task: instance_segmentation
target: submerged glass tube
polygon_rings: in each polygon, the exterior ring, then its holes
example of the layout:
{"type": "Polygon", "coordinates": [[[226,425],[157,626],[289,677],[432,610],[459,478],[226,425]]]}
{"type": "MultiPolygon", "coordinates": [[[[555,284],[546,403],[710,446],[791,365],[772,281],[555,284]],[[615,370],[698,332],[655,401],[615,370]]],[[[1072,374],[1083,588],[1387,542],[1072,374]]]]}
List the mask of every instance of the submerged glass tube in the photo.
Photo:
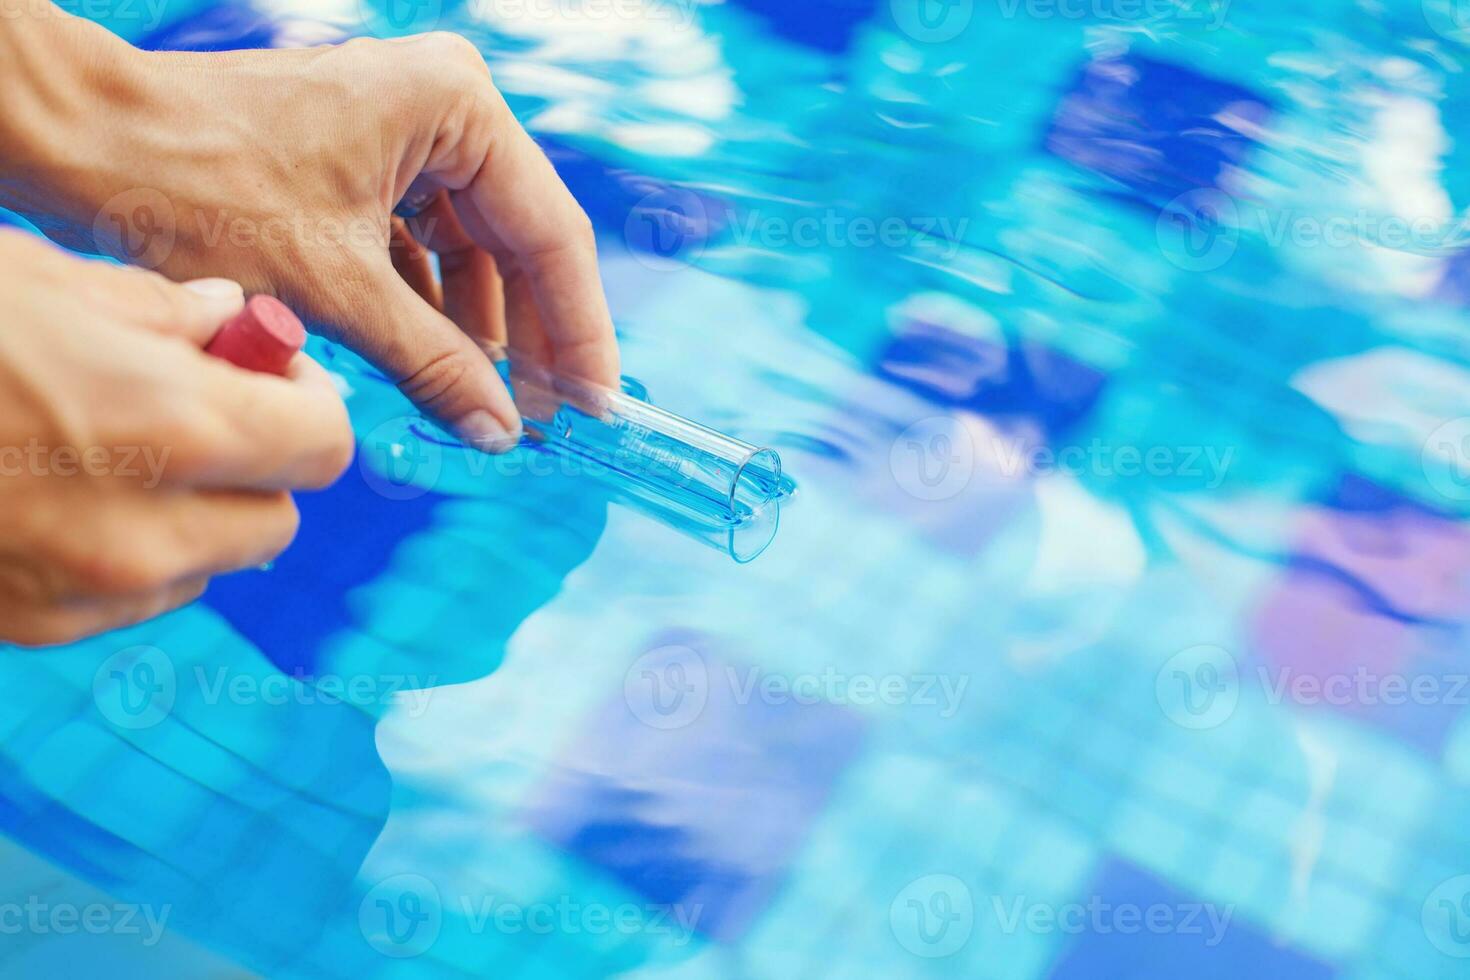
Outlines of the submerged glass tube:
{"type": "Polygon", "coordinates": [[[521,412],[530,439],[590,460],[685,507],[729,520],[742,520],[791,489],[783,477],[780,456],[772,450],[755,446],[651,405],[642,386],[625,381],[623,392],[616,392],[550,371],[530,360],[493,349],[521,412]]]}
{"type": "MultiPolygon", "coordinates": [[[[792,494],[796,486],[783,474],[781,459],[775,451],[755,446],[652,405],[642,384],[625,377],[622,391],[614,391],[553,371],[506,348],[482,344],[511,389],[524,424],[526,442],[585,463],[589,473],[625,484],[643,496],[654,495],[717,527],[737,526],[752,521],[765,506],[792,494]]],[[[420,438],[443,445],[459,445],[455,439],[425,418],[412,427],[420,438]]],[[[363,364],[357,373],[377,373],[363,364]]]]}

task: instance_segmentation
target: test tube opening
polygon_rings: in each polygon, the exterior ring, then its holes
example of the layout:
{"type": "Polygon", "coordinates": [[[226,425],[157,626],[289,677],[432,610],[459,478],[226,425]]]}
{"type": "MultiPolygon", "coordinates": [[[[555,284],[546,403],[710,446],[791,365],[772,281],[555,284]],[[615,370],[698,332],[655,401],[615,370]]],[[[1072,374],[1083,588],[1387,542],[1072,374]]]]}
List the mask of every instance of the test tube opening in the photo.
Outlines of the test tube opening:
{"type": "Polygon", "coordinates": [[[779,455],[771,449],[759,449],[748,455],[734,476],[729,504],[732,513],[737,514],[743,510],[757,510],[770,502],[780,494],[782,486],[782,465],[779,455]]]}

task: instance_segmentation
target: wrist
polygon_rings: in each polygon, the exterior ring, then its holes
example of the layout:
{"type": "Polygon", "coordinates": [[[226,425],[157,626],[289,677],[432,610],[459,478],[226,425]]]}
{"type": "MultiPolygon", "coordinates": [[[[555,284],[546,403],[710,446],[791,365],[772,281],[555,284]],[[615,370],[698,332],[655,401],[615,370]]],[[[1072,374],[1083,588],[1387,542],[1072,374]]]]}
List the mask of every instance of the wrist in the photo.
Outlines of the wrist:
{"type": "Polygon", "coordinates": [[[117,152],[153,100],[146,55],[100,27],[47,6],[20,17],[0,21],[0,90],[6,93],[6,109],[0,116],[0,205],[22,214],[67,244],[86,246],[96,214],[110,187],[128,183],[126,154],[117,152]]]}

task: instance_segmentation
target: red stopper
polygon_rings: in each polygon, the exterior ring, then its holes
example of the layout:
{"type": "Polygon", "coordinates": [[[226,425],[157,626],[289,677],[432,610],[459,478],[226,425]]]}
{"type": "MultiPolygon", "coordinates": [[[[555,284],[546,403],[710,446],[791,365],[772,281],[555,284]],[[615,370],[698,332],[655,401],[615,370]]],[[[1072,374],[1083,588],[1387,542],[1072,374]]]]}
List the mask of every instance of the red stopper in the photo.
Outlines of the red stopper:
{"type": "Polygon", "coordinates": [[[206,353],[216,356],[244,369],[284,376],[291,359],[303,348],[307,332],[298,317],[280,301],[266,295],[257,295],[250,299],[241,313],[226,323],[205,348],[206,353]]]}

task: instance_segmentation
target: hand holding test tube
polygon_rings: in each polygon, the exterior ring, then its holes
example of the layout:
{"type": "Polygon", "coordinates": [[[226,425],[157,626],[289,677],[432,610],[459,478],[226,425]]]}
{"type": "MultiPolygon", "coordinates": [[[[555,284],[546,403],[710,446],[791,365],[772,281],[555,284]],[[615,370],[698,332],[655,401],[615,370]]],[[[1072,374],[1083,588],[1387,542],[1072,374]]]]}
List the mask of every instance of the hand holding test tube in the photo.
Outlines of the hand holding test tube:
{"type": "Polygon", "coordinates": [[[774,451],[754,446],[649,404],[641,386],[626,382],[623,391],[616,392],[557,373],[502,348],[487,348],[487,353],[500,364],[520,408],[528,438],[552,449],[589,459],[673,503],[724,523],[739,523],[791,490],[791,483],[783,477],[781,459],[774,451]]]}

